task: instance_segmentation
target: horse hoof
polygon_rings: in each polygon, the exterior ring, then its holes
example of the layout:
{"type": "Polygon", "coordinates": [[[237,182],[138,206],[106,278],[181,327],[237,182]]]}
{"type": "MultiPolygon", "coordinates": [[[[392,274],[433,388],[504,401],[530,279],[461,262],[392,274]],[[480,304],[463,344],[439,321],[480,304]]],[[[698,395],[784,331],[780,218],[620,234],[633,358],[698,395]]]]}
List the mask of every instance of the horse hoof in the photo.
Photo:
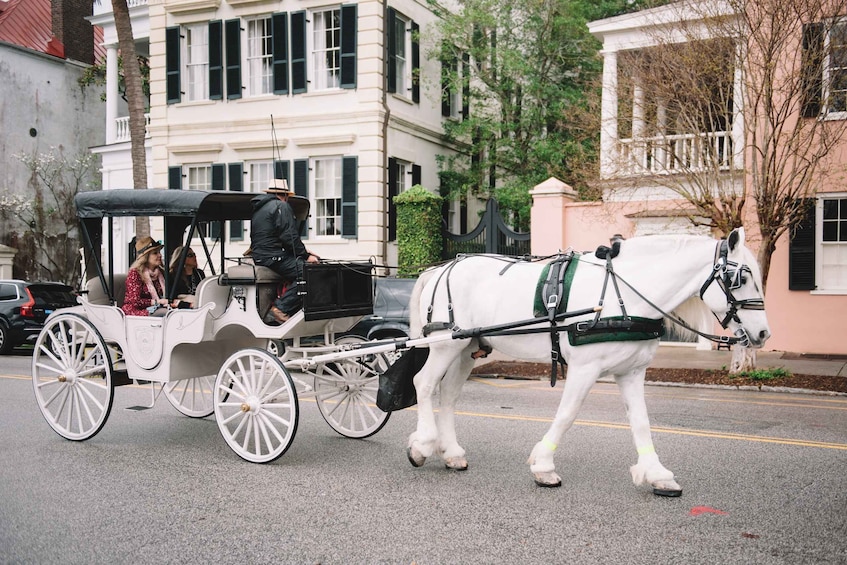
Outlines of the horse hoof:
{"type": "Polygon", "coordinates": [[[446,468],[456,471],[466,471],[468,468],[468,464],[467,460],[463,457],[456,457],[454,458],[449,458],[445,460],[445,464],[446,468]]]}
{"type": "Polygon", "coordinates": [[[420,467],[424,465],[426,458],[420,454],[417,450],[413,450],[413,449],[410,445],[407,449],[407,457],[412,466],[416,467],[420,467]]]}
{"type": "Polygon", "coordinates": [[[661,481],[653,485],[653,494],[658,496],[669,497],[680,497],[682,493],[682,488],[675,481],[672,480],[668,481],[661,481]]]}
{"type": "Polygon", "coordinates": [[[560,478],[555,472],[541,472],[537,473],[533,473],[534,480],[537,486],[547,488],[553,488],[560,487],[562,483],[560,478]]]}

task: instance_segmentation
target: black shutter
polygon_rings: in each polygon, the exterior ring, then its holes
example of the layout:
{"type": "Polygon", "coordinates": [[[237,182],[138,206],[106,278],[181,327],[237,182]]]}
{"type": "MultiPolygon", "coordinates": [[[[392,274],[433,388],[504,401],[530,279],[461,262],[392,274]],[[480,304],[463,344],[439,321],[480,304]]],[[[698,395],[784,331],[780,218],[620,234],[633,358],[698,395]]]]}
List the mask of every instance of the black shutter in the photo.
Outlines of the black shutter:
{"type": "Polygon", "coordinates": [[[181,184],[182,180],[182,171],[181,166],[173,166],[168,168],[168,189],[174,189],[178,190],[182,188],[181,184]]]}
{"type": "Polygon", "coordinates": [[[469,97],[470,91],[470,57],[468,53],[463,53],[462,60],[462,84],[461,89],[462,111],[461,115],[463,120],[467,119],[469,115],[469,105],[470,101],[469,97]]]}
{"type": "Polygon", "coordinates": [[[446,43],[442,45],[441,72],[441,113],[443,117],[450,117],[452,112],[452,103],[453,83],[457,69],[457,60],[446,43]]]}
{"type": "Polygon", "coordinates": [[[180,27],[166,27],[166,95],[168,104],[178,103],[181,101],[180,76],[180,27]]]}
{"type": "Polygon", "coordinates": [[[789,242],[789,290],[812,290],[816,289],[815,278],[815,250],[816,246],[815,235],[816,220],[815,215],[815,199],[807,199],[803,206],[807,209],[805,218],[796,225],[790,233],[789,242]]]}
{"type": "Polygon", "coordinates": [[[342,178],[341,233],[342,237],[349,238],[355,238],[357,234],[357,157],[344,157],[342,163],[342,178]]]}
{"type": "Polygon", "coordinates": [[[356,57],[357,41],[357,5],[351,4],[341,6],[341,40],[340,49],[341,53],[340,70],[340,84],[341,88],[350,89],[354,89],[356,85],[357,61],[356,57]]]}
{"type": "MultiPolygon", "coordinates": [[[[226,164],[211,164],[211,190],[225,190],[226,168],[226,164]]],[[[217,239],[221,238],[221,222],[217,221],[210,222],[209,236],[213,239],[217,239]]]]}
{"type": "MultiPolygon", "coordinates": [[[[307,199],[309,198],[309,180],[308,178],[309,164],[308,158],[303,160],[293,160],[293,188],[295,194],[307,199]]],[[[308,219],[302,223],[300,234],[303,239],[308,238],[308,219]]]]}
{"type": "Polygon", "coordinates": [[[282,95],[287,94],[289,90],[288,77],[288,32],[287,13],[276,13],[272,15],[272,32],[273,40],[272,44],[273,54],[272,73],[273,71],[273,90],[274,94],[282,95]]]}
{"type": "Polygon", "coordinates": [[[418,185],[422,185],[422,169],[420,165],[412,164],[412,186],[418,185]]]}
{"type": "Polygon", "coordinates": [[[412,101],[416,103],[420,103],[420,47],[419,34],[420,36],[419,25],[413,21],[411,23],[411,47],[412,51],[411,55],[412,77],[412,101]]]}
{"type": "Polygon", "coordinates": [[[209,21],[209,98],[212,100],[220,100],[223,96],[223,23],[221,20],[209,21]]]}
{"type": "Polygon", "coordinates": [[[275,160],[273,165],[274,167],[274,179],[284,179],[288,181],[291,187],[291,180],[289,176],[289,161],[285,160],[275,160]]]}
{"type": "Polygon", "coordinates": [[[303,11],[291,13],[291,90],[294,94],[306,92],[307,88],[306,41],[306,13],[303,11]]]}
{"type": "MultiPolygon", "coordinates": [[[[229,191],[243,192],[243,163],[228,163],[229,191]]],[[[243,220],[232,220],[229,225],[230,227],[230,240],[244,240],[244,235],[243,220]]]]}
{"type": "Polygon", "coordinates": [[[801,71],[802,75],[802,92],[803,102],[802,115],[806,118],[813,118],[820,115],[822,108],[824,49],[824,35],[825,31],[823,23],[803,24],[802,53],[801,71]]]}
{"type": "Polygon", "coordinates": [[[225,21],[226,61],[226,81],[227,99],[238,99],[242,97],[241,67],[240,48],[240,19],[234,19],[225,21]]]}
{"type": "Polygon", "coordinates": [[[397,210],[394,201],[394,197],[398,195],[398,185],[399,167],[396,158],[389,158],[388,171],[388,241],[395,241],[397,238],[397,210]]]}
{"type": "Polygon", "coordinates": [[[389,93],[397,93],[396,61],[397,56],[396,53],[396,12],[393,8],[388,8],[386,17],[387,33],[387,88],[389,93]]]}

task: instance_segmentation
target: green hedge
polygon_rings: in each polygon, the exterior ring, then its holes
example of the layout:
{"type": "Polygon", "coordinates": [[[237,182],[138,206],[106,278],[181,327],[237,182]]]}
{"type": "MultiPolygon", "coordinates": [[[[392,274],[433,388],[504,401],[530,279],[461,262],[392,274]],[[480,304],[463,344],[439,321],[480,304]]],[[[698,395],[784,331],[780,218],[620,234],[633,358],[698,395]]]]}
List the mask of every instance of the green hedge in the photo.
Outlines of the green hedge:
{"type": "Polygon", "coordinates": [[[441,215],[442,198],[425,189],[420,185],[416,185],[392,199],[397,207],[397,230],[399,277],[416,277],[428,266],[440,261],[442,248],[441,215]]]}

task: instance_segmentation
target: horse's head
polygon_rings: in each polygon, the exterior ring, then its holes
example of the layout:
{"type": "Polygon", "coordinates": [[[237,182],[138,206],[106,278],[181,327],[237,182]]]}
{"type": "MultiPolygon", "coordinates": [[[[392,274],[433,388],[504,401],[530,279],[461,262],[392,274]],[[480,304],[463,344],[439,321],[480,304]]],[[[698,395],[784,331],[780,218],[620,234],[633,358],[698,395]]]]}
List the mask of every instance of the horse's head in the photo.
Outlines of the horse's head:
{"type": "Polygon", "coordinates": [[[719,243],[714,266],[710,276],[701,287],[700,297],[716,316],[724,328],[732,330],[741,345],[754,348],[760,348],[770,336],[769,326],[764,309],[764,299],[761,275],[755,256],[745,245],[745,237],[743,227],[731,232],[727,238],[719,243]]]}

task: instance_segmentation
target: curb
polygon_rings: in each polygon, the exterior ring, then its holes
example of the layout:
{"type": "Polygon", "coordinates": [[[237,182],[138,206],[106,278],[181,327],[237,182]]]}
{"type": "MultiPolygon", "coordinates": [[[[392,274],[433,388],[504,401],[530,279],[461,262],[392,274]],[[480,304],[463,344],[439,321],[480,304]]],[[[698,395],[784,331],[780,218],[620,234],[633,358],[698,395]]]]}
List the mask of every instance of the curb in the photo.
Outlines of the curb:
{"type": "MultiPolygon", "coordinates": [[[[692,384],[671,382],[651,381],[645,380],[645,385],[650,386],[686,388],[697,388],[723,390],[733,390],[763,392],[801,394],[818,396],[847,397],[847,393],[786,387],[776,387],[765,385],[758,386],[740,385],[734,386],[730,385],[692,384]]],[[[502,374],[471,374],[470,377],[481,378],[518,380],[544,382],[549,382],[549,377],[525,377],[502,374]]],[[[597,383],[615,384],[614,379],[607,377],[597,379],[597,383]]]]}

